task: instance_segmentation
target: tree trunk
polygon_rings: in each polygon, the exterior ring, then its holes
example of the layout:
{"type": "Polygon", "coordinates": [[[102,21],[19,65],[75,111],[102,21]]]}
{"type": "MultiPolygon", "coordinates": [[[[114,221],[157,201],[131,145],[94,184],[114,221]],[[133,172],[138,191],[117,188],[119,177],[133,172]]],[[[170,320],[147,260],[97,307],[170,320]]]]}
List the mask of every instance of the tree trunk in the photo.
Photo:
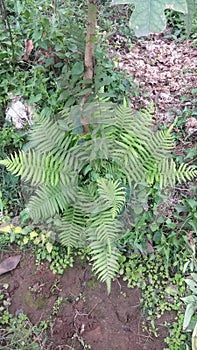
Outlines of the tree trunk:
{"type": "MultiPolygon", "coordinates": [[[[97,0],[88,0],[88,13],[87,26],[86,43],[85,47],[84,66],[84,70],[85,70],[83,78],[89,81],[88,85],[93,83],[94,71],[94,61],[95,63],[94,55],[95,47],[96,33],[97,11],[97,0]]],[[[83,124],[84,133],[86,133],[89,131],[88,122],[84,116],[82,116],[81,121],[82,126],[83,124]]],[[[81,107],[84,107],[83,106],[87,100],[90,94],[90,92],[83,96],[81,103],[81,107]]],[[[84,87],[85,89],[85,85],[84,83],[84,87]]]]}
{"type": "Polygon", "coordinates": [[[89,0],[88,3],[88,19],[87,26],[86,45],[85,49],[84,66],[85,68],[84,79],[88,79],[92,81],[93,80],[94,72],[94,54],[96,35],[96,27],[97,7],[97,0],[89,0]]]}

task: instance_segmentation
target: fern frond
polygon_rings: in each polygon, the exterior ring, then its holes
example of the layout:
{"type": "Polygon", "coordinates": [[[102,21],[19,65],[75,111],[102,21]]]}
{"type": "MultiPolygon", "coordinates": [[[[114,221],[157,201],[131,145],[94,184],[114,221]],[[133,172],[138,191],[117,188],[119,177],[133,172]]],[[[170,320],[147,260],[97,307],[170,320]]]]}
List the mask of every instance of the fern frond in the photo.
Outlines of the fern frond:
{"type": "MultiPolygon", "coordinates": [[[[169,153],[173,151],[174,145],[174,140],[171,134],[170,129],[168,130],[161,130],[157,132],[151,133],[149,134],[149,138],[144,140],[144,145],[147,150],[152,158],[159,161],[162,158],[166,158],[169,153]]],[[[144,159],[146,159],[146,156],[144,156],[144,159]]]]}
{"type": "Polygon", "coordinates": [[[115,127],[121,135],[126,131],[127,133],[134,132],[135,135],[138,135],[142,133],[142,135],[148,135],[146,134],[151,132],[150,131],[153,125],[153,120],[151,114],[149,113],[143,114],[145,113],[134,113],[131,109],[130,107],[120,106],[119,105],[116,109],[115,114],[115,127]]]}
{"type": "Polygon", "coordinates": [[[122,226],[121,222],[119,220],[115,219],[112,218],[112,215],[110,210],[106,211],[100,212],[96,215],[90,217],[87,222],[87,231],[86,229],[88,239],[91,241],[92,239],[101,241],[105,243],[110,242],[114,242],[121,232],[122,226]]]}
{"type": "Polygon", "coordinates": [[[126,130],[130,127],[131,121],[132,118],[133,120],[133,111],[131,111],[131,108],[123,105],[119,105],[121,106],[117,106],[115,113],[115,127],[117,127],[119,129],[124,128],[126,130]]]}
{"type": "Polygon", "coordinates": [[[98,102],[93,102],[85,104],[83,108],[83,115],[85,115],[89,124],[89,125],[93,126],[93,130],[97,125],[99,125],[103,127],[103,125],[110,125],[114,114],[114,109],[115,105],[113,103],[109,102],[104,102],[96,101],[98,102]]]}
{"type": "Polygon", "coordinates": [[[183,182],[190,181],[196,177],[197,177],[197,170],[196,166],[185,164],[181,164],[179,168],[177,169],[176,174],[176,178],[180,183],[183,182]]]}
{"type": "Polygon", "coordinates": [[[159,163],[158,171],[156,175],[155,176],[155,182],[159,183],[161,189],[165,188],[165,187],[169,186],[173,187],[175,185],[176,179],[176,165],[173,159],[169,158],[163,158],[159,163]]]}
{"type": "Polygon", "coordinates": [[[113,144],[111,140],[109,140],[102,138],[98,138],[94,140],[90,139],[91,140],[81,140],[81,142],[77,145],[73,146],[65,155],[65,157],[64,162],[71,168],[78,173],[80,173],[83,167],[93,161],[99,159],[107,159],[110,157],[111,149],[113,149],[113,144]]]}
{"type": "Polygon", "coordinates": [[[29,137],[28,147],[36,149],[38,152],[42,153],[49,152],[53,152],[55,146],[61,145],[65,137],[65,130],[61,129],[59,125],[58,121],[50,120],[40,116],[36,119],[35,123],[30,132],[29,137]]]}
{"type": "Polygon", "coordinates": [[[49,184],[52,186],[56,186],[59,182],[62,165],[59,161],[50,156],[51,155],[37,153],[33,150],[30,150],[26,153],[22,150],[17,154],[12,155],[6,159],[0,161],[0,164],[5,165],[8,170],[13,174],[19,176],[26,181],[29,181],[33,185],[42,184],[44,183],[49,184]]]}
{"type": "Polygon", "coordinates": [[[67,207],[70,202],[69,201],[62,192],[62,187],[59,185],[55,187],[43,186],[38,189],[35,194],[31,198],[27,206],[29,211],[30,215],[35,222],[40,222],[38,221],[44,220],[50,217],[54,217],[55,214],[59,214],[61,212],[67,207]]]}
{"type": "Polygon", "coordinates": [[[98,159],[107,160],[109,159],[111,151],[114,147],[113,142],[111,139],[107,139],[104,135],[103,137],[97,137],[92,139],[91,142],[90,151],[91,149],[90,156],[90,160],[91,162],[98,159]]]}
{"type": "Polygon", "coordinates": [[[92,269],[98,276],[101,282],[105,282],[107,286],[108,295],[109,293],[110,295],[111,287],[111,282],[115,277],[117,274],[119,270],[119,261],[120,253],[116,247],[115,246],[111,247],[107,246],[109,245],[98,241],[93,241],[95,242],[91,242],[90,246],[92,259],[93,263],[92,269]]]}
{"type": "Polygon", "coordinates": [[[95,204],[97,201],[98,196],[96,192],[96,189],[95,184],[91,183],[84,187],[79,187],[78,190],[77,195],[77,199],[73,205],[76,209],[80,210],[85,213],[91,213],[93,212],[95,208],[95,204]]]}
{"type": "Polygon", "coordinates": [[[161,157],[163,158],[167,156],[172,150],[174,146],[174,141],[172,136],[168,130],[156,132],[153,132],[139,123],[137,126],[132,125],[133,130],[120,136],[120,144],[123,144],[126,149],[131,148],[132,152],[136,154],[145,167],[149,166],[152,160],[160,161],[161,157]],[[150,157],[150,162],[149,160],[150,157]]]}
{"type": "Polygon", "coordinates": [[[98,184],[98,192],[100,196],[99,201],[101,205],[101,211],[110,209],[112,217],[113,220],[117,217],[125,203],[126,194],[126,190],[124,186],[123,187],[119,180],[111,181],[113,180],[108,180],[104,178],[99,178],[101,179],[97,180],[98,184]]]}
{"type": "Polygon", "coordinates": [[[59,237],[61,244],[65,246],[70,249],[70,248],[77,247],[81,244],[82,247],[84,238],[85,230],[85,223],[86,219],[84,214],[80,211],[72,207],[68,207],[64,212],[64,213],[63,217],[59,223],[58,227],[60,234],[59,232],[59,237]]]}
{"type": "Polygon", "coordinates": [[[54,160],[59,159],[60,163],[64,161],[67,151],[71,148],[76,144],[78,140],[78,136],[76,136],[70,132],[69,127],[67,120],[69,116],[68,111],[66,111],[64,116],[64,120],[49,120],[45,118],[39,117],[36,118],[35,124],[32,128],[30,133],[29,140],[28,144],[26,145],[26,149],[36,149],[37,153],[46,154],[50,153],[50,155],[54,157],[54,160]]]}
{"type": "Polygon", "coordinates": [[[50,153],[52,155],[53,155],[54,160],[58,159],[60,162],[64,162],[67,154],[72,147],[77,144],[77,138],[74,137],[69,135],[64,137],[60,144],[54,144],[54,148],[53,149],[50,153]]]}
{"type": "Polygon", "coordinates": [[[144,163],[142,158],[135,148],[130,145],[129,141],[124,138],[123,142],[117,141],[115,141],[115,146],[113,151],[111,151],[111,157],[115,163],[116,161],[120,168],[124,169],[125,175],[130,186],[131,186],[132,180],[134,183],[138,183],[146,181],[146,170],[143,164],[144,163]]]}
{"type": "Polygon", "coordinates": [[[88,164],[89,157],[91,150],[91,140],[85,141],[82,140],[79,144],[74,146],[67,151],[69,152],[65,152],[65,156],[64,161],[67,167],[68,166],[76,172],[79,173],[84,166],[84,164],[88,164]]]}
{"type": "Polygon", "coordinates": [[[71,107],[69,115],[67,111],[65,112],[66,111],[61,112],[62,119],[66,117],[66,129],[75,134],[79,134],[78,130],[82,131],[82,125],[81,120],[83,119],[85,123],[95,129],[98,126],[100,126],[112,124],[111,118],[112,119],[114,115],[114,104],[110,102],[106,102],[92,101],[94,102],[87,103],[82,106],[78,105],[71,107]]]}
{"type": "Polygon", "coordinates": [[[173,159],[171,158],[161,158],[160,161],[156,162],[155,159],[151,158],[149,160],[150,167],[148,164],[146,171],[146,173],[147,181],[148,185],[153,185],[154,183],[158,183],[161,189],[166,187],[168,186],[172,186],[172,188],[175,184],[176,178],[176,165],[173,159]]]}
{"type": "Polygon", "coordinates": [[[161,189],[169,186],[174,187],[177,180],[179,183],[183,182],[190,181],[196,177],[197,175],[197,170],[194,166],[190,166],[186,164],[181,164],[177,170],[176,168],[176,164],[172,158],[162,158],[157,164],[153,162],[154,163],[151,163],[155,165],[155,169],[151,168],[149,172],[147,172],[147,181],[149,185],[151,185],[155,182],[159,184],[161,189]]]}
{"type": "Polygon", "coordinates": [[[115,141],[116,148],[111,154],[112,159],[121,164],[125,171],[130,186],[131,182],[138,183],[142,183],[146,182],[152,184],[157,180],[163,188],[167,185],[174,185],[175,181],[175,164],[167,155],[172,151],[174,143],[169,129],[164,131],[154,132],[144,124],[139,121],[137,125],[135,120],[130,129],[124,135],[120,135],[118,140],[115,141]]]}

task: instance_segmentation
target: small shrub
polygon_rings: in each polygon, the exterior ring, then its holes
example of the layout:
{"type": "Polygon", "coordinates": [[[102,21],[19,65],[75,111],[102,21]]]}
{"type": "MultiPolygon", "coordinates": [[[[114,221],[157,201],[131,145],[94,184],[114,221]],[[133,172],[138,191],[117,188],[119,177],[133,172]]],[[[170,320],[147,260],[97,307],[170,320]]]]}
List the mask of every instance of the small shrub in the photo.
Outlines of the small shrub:
{"type": "Polygon", "coordinates": [[[21,152],[0,162],[13,173],[18,175],[35,186],[39,186],[35,194],[30,200],[28,207],[31,216],[37,222],[53,217],[55,225],[58,229],[60,242],[67,247],[68,256],[72,248],[87,245],[90,249],[92,258],[93,268],[102,282],[106,282],[109,293],[112,280],[118,271],[119,267],[119,252],[116,242],[122,231],[119,217],[130,197],[128,190],[141,183],[145,190],[156,182],[162,189],[168,185],[174,186],[176,180],[185,181],[196,176],[196,171],[194,167],[183,164],[177,169],[174,161],[171,157],[167,157],[173,146],[173,139],[170,132],[171,129],[156,132],[152,130],[153,122],[150,111],[141,112],[137,118],[131,112],[130,108],[122,106],[113,110],[113,105],[106,102],[99,103],[85,104],[83,112],[80,106],[76,106],[65,112],[60,117],[50,121],[42,118],[38,119],[31,132],[28,152],[21,152]],[[79,119],[82,112],[88,121],[89,133],[83,135],[83,129],[79,119]]]}

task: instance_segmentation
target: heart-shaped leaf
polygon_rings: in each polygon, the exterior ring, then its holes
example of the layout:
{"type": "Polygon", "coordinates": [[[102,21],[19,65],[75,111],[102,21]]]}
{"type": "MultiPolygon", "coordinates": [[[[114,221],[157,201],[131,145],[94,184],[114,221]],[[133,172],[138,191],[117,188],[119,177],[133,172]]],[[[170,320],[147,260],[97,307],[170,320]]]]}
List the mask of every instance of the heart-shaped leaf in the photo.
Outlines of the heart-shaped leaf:
{"type": "Polygon", "coordinates": [[[191,5],[191,0],[112,0],[111,5],[116,5],[125,4],[134,5],[135,8],[131,16],[130,21],[130,26],[138,37],[148,35],[152,33],[158,33],[163,31],[166,27],[166,23],[165,10],[169,9],[184,13],[185,15],[192,11],[193,7],[191,5]]]}

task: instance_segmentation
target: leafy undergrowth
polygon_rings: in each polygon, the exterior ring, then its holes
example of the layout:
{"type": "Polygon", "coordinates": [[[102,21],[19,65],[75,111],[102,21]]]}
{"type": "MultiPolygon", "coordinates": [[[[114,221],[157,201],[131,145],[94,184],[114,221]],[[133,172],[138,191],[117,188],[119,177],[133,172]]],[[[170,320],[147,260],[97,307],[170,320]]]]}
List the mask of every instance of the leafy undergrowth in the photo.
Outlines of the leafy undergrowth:
{"type": "MultiPolygon", "coordinates": [[[[195,249],[196,241],[195,229],[196,219],[196,201],[189,198],[183,200],[168,196],[161,199],[160,193],[155,189],[149,209],[142,214],[141,202],[135,202],[135,219],[132,219],[133,208],[128,208],[123,217],[124,224],[128,228],[120,241],[120,246],[122,250],[122,255],[120,259],[120,274],[127,283],[129,289],[120,287],[119,294],[126,298],[130,288],[135,290],[137,286],[141,293],[138,303],[138,317],[143,316],[140,320],[140,343],[145,335],[147,339],[143,346],[148,343],[151,350],[150,341],[156,342],[157,337],[162,342],[158,345],[158,349],[185,350],[185,344],[190,344],[189,332],[183,332],[184,310],[184,304],[181,298],[188,294],[185,282],[185,278],[197,270],[195,249]],[[165,337],[165,345],[162,341],[165,337]]],[[[66,250],[54,240],[54,233],[41,228],[25,224],[19,226],[20,222],[4,217],[4,221],[1,225],[0,230],[3,234],[0,241],[2,249],[8,254],[12,248],[12,255],[19,248],[27,257],[31,256],[30,251],[32,251],[37,265],[33,271],[43,271],[42,266],[46,266],[45,260],[48,262],[50,270],[55,274],[53,280],[67,279],[67,267],[73,267],[68,274],[73,274],[72,278],[76,280],[76,270],[73,266],[73,258],[81,257],[81,263],[84,269],[89,271],[88,262],[88,251],[84,250],[73,252],[73,256],[66,257],[66,250]]],[[[23,327],[20,322],[25,322],[25,329],[30,327],[30,337],[35,337],[36,331],[42,344],[42,337],[55,341],[50,333],[51,325],[57,323],[57,319],[48,318],[45,312],[46,304],[41,308],[45,316],[45,322],[32,324],[23,314],[17,324],[20,328],[19,337],[23,327]]],[[[95,288],[99,288],[96,295],[100,289],[95,277],[88,271],[89,277],[81,272],[80,280],[84,279],[81,285],[81,289],[74,293],[77,299],[85,300],[87,296],[82,287],[88,284],[91,289],[91,299],[95,293],[95,288]]],[[[71,340],[75,345],[74,349],[86,349],[89,343],[86,339],[92,340],[86,332],[82,336],[74,328],[66,341],[69,346],[71,340]]],[[[16,317],[12,317],[7,312],[2,315],[1,323],[7,317],[6,329],[10,329],[11,335],[15,332],[16,317]]],[[[22,302],[22,309],[34,318],[37,312],[37,305],[33,315],[31,310],[26,309],[22,301],[17,301],[15,306],[10,309],[17,311],[22,302]]],[[[37,286],[31,284],[27,287],[34,294],[48,282],[44,281],[37,286]]],[[[187,316],[188,323],[187,330],[192,331],[195,320],[194,316],[190,323],[190,316],[187,316]]],[[[4,288],[11,290],[9,278],[4,278],[5,284],[4,288]]],[[[54,299],[58,302],[62,294],[55,293],[54,299]]],[[[12,302],[7,292],[8,300],[5,304],[8,308],[12,302]]],[[[96,346],[105,346],[99,338],[96,346]]],[[[196,190],[190,185],[190,195],[196,190]]],[[[57,282],[57,290],[61,289],[59,285],[64,282],[57,282]]],[[[136,340],[132,349],[138,349],[136,340]]],[[[122,285],[122,280],[120,279],[114,282],[122,285]]],[[[129,328],[130,318],[125,327],[129,328]]],[[[101,290],[106,294],[104,285],[101,290]]],[[[64,303],[68,295],[63,296],[64,303]]],[[[19,268],[24,271],[24,264],[19,268]]],[[[41,295],[36,295],[40,302],[41,295]]],[[[42,275],[46,275],[45,267],[42,275]]],[[[18,293],[22,293],[18,285],[18,293]]],[[[101,322],[98,317],[97,326],[101,322]]],[[[114,291],[114,283],[112,289],[112,296],[114,291]]],[[[123,349],[126,349],[126,339],[123,349]]],[[[31,278],[32,272],[27,278],[31,278]]],[[[40,345],[37,340],[36,346],[40,345]]],[[[83,327],[82,322],[79,327],[83,327]]]]}
{"type": "MultiPolygon", "coordinates": [[[[117,345],[122,349],[131,349],[186,350],[191,349],[191,333],[196,322],[196,296],[194,284],[192,289],[186,287],[185,279],[193,281],[191,273],[196,272],[196,246],[197,224],[196,182],[178,186],[166,193],[162,193],[156,188],[152,188],[149,197],[135,198],[123,215],[125,231],[118,243],[121,251],[119,275],[123,278],[113,282],[112,297],[107,298],[104,286],[99,286],[88,266],[81,262],[77,268],[72,268],[74,258],[83,257],[88,262],[88,250],[75,251],[68,257],[64,249],[54,238],[53,228],[35,227],[27,221],[26,212],[22,211],[20,218],[16,217],[23,208],[29,189],[1,168],[1,184],[0,207],[1,215],[0,240],[1,258],[14,255],[19,248],[26,257],[11,277],[4,275],[0,290],[0,332],[2,349],[16,350],[33,349],[61,349],[66,348],[75,349],[89,349],[98,350],[108,349],[115,344],[115,335],[121,332],[117,345]],[[23,285],[21,277],[25,272],[28,282],[24,301],[15,297],[22,291],[17,284],[18,278],[23,285]],[[34,270],[30,276],[25,266],[30,261],[34,270]],[[185,311],[184,300],[193,313],[185,311]],[[138,313],[130,312],[135,303],[138,313]],[[51,316],[47,314],[47,307],[52,309],[51,316]],[[66,335],[61,333],[63,328],[68,330],[66,335]],[[44,274],[52,282],[49,286],[44,274]],[[132,296],[137,287],[138,296],[132,296]],[[140,327],[133,326],[138,320],[140,327]],[[44,290],[51,289],[50,295],[44,290]],[[78,285],[73,284],[78,277],[78,285]],[[33,275],[34,282],[29,281],[33,275]],[[93,299],[92,303],[85,302],[93,299]]],[[[173,24],[174,30],[169,29],[161,35],[154,35],[147,39],[136,40],[125,24],[128,17],[127,7],[110,10],[108,15],[101,5],[96,53],[95,81],[92,96],[106,96],[116,103],[121,103],[125,96],[135,110],[146,107],[153,102],[155,124],[164,130],[175,121],[173,130],[177,143],[174,156],[180,164],[186,159],[190,164],[196,164],[197,153],[196,144],[197,127],[195,106],[196,102],[195,46],[196,38],[194,30],[189,41],[184,41],[185,35],[182,29],[182,19],[174,13],[168,13],[169,24],[173,24]]],[[[72,2],[72,6],[60,5],[56,8],[45,2],[27,1],[22,4],[9,0],[7,14],[10,21],[14,42],[1,23],[1,62],[0,66],[1,80],[0,111],[1,115],[0,158],[23,147],[28,133],[28,127],[18,131],[5,119],[6,109],[14,96],[27,103],[43,116],[49,118],[65,108],[78,103],[81,98],[81,90],[83,82],[83,53],[85,41],[85,14],[83,1],[72,2]]]]}

